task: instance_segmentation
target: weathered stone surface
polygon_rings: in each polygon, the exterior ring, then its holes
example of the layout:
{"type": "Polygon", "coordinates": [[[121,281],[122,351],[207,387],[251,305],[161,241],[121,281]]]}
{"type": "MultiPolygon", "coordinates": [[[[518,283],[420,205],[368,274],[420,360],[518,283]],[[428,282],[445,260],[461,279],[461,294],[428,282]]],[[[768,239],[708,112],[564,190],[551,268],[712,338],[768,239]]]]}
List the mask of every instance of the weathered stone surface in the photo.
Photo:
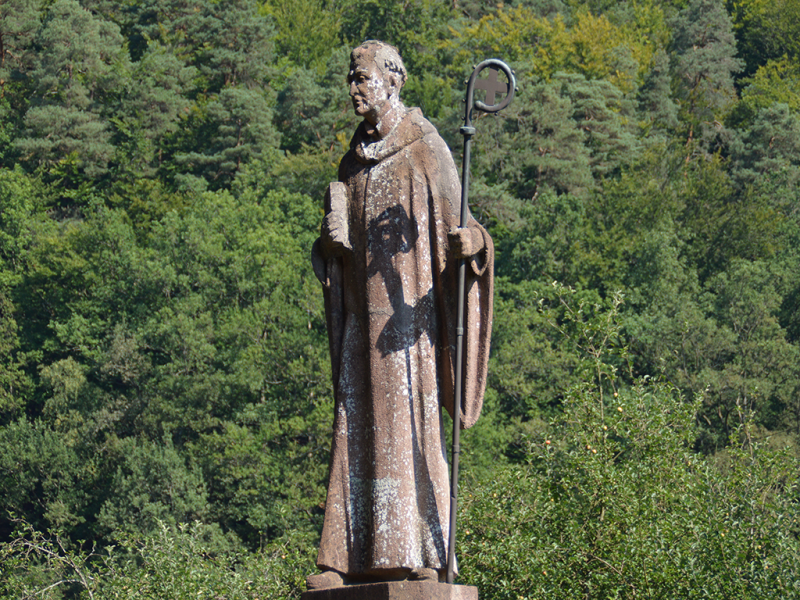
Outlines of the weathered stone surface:
{"type": "Polygon", "coordinates": [[[323,285],[330,346],[335,404],[331,467],[324,524],[317,564],[324,571],[337,571],[350,581],[402,580],[412,569],[429,568],[441,572],[446,568],[449,521],[449,479],[441,407],[453,408],[458,262],[465,254],[468,262],[464,372],[463,427],[470,427],[477,419],[482,406],[491,331],[493,280],[493,244],[486,230],[471,217],[466,228],[460,230],[460,182],[450,151],[431,123],[416,109],[407,109],[398,98],[406,77],[400,56],[389,46],[371,41],[353,51],[348,79],[355,112],[363,118],[339,167],[339,181],[329,187],[321,235],[311,254],[315,272],[323,285]]]}
{"type": "Polygon", "coordinates": [[[472,586],[450,585],[442,583],[417,582],[412,581],[399,581],[346,586],[303,593],[300,600],[478,600],[478,589],[472,586]]]}

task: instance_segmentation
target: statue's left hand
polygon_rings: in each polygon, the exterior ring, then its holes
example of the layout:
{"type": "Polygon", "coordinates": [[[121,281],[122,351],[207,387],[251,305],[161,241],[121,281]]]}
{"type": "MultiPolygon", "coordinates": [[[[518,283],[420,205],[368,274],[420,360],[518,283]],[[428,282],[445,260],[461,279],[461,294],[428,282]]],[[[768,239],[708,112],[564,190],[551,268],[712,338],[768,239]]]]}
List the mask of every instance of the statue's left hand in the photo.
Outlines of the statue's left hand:
{"type": "Polygon", "coordinates": [[[468,228],[452,228],[448,234],[448,242],[451,254],[457,259],[466,258],[470,258],[482,250],[484,246],[483,238],[479,231],[474,230],[468,228]]]}

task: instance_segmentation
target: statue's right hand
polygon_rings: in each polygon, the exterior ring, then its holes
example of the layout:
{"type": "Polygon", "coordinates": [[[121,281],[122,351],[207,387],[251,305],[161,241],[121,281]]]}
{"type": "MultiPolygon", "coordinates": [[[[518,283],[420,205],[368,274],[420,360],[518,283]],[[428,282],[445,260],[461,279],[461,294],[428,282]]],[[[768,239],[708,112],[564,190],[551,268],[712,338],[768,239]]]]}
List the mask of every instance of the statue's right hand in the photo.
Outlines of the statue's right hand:
{"type": "Polygon", "coordinates": [[[330,256],[339,256],[343,254],[345,250],[352,250],[348,238],[348,228],[341,214],[334,212],[330,212],[323,219],[321,230],[321,243],[326,254],[330,256]]]}

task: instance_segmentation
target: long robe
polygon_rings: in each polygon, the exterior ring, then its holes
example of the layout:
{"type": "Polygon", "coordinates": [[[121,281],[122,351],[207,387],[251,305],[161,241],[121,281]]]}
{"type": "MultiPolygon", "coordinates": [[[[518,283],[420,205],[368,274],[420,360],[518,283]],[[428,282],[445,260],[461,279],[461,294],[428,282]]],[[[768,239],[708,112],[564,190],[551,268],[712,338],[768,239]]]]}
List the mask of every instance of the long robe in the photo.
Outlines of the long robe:
{"type": "MultiPolygon", "coordinates": [[[[323,257],[318,243],[313,252],[315,271],[323,284],[332,363],[335,409],[330,475],[324,524],[317,563],[320,568],[358,577],[381,569],[446,568],[449,521],[449,478],[441,411],[443,405],[452,416],[456,330],[457,261],[448,250],[447,232],[459,225],[460,181],[448,147],[418,109],[411,109],[386,138],[374,142],[361,123],[339,168],[339,179],[346,187],[346,216],[350,250],[338,257],[323,257]]],[[[468,227],[484,240],[483,249],[468,261],[464,364],[465,377],[462,428],[476,422],[482,406],[491,331],[493,283],[493,244],[487,232],[471,216],[468,227]]]]}

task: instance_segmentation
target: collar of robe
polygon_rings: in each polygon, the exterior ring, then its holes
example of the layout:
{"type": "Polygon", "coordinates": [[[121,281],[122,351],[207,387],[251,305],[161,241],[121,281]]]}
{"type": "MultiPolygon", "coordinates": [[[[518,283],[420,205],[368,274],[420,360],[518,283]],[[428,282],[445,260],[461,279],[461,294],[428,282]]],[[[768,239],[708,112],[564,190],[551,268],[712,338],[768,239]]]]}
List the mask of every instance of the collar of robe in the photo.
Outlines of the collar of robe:
{"type": "Polygon", "coordinates": [[[375,164],[398,152],[410,144],[422,138],[425,134],[423,123],[424,119],[419,108],[413,108],[408,110],[398,124],[382,139],[377,139],[369,133],[375,131],[367,121],[363,121],[357,129],[351,142],[351,147],[355,153],[356,159],[363,164],[375,164]]]}

